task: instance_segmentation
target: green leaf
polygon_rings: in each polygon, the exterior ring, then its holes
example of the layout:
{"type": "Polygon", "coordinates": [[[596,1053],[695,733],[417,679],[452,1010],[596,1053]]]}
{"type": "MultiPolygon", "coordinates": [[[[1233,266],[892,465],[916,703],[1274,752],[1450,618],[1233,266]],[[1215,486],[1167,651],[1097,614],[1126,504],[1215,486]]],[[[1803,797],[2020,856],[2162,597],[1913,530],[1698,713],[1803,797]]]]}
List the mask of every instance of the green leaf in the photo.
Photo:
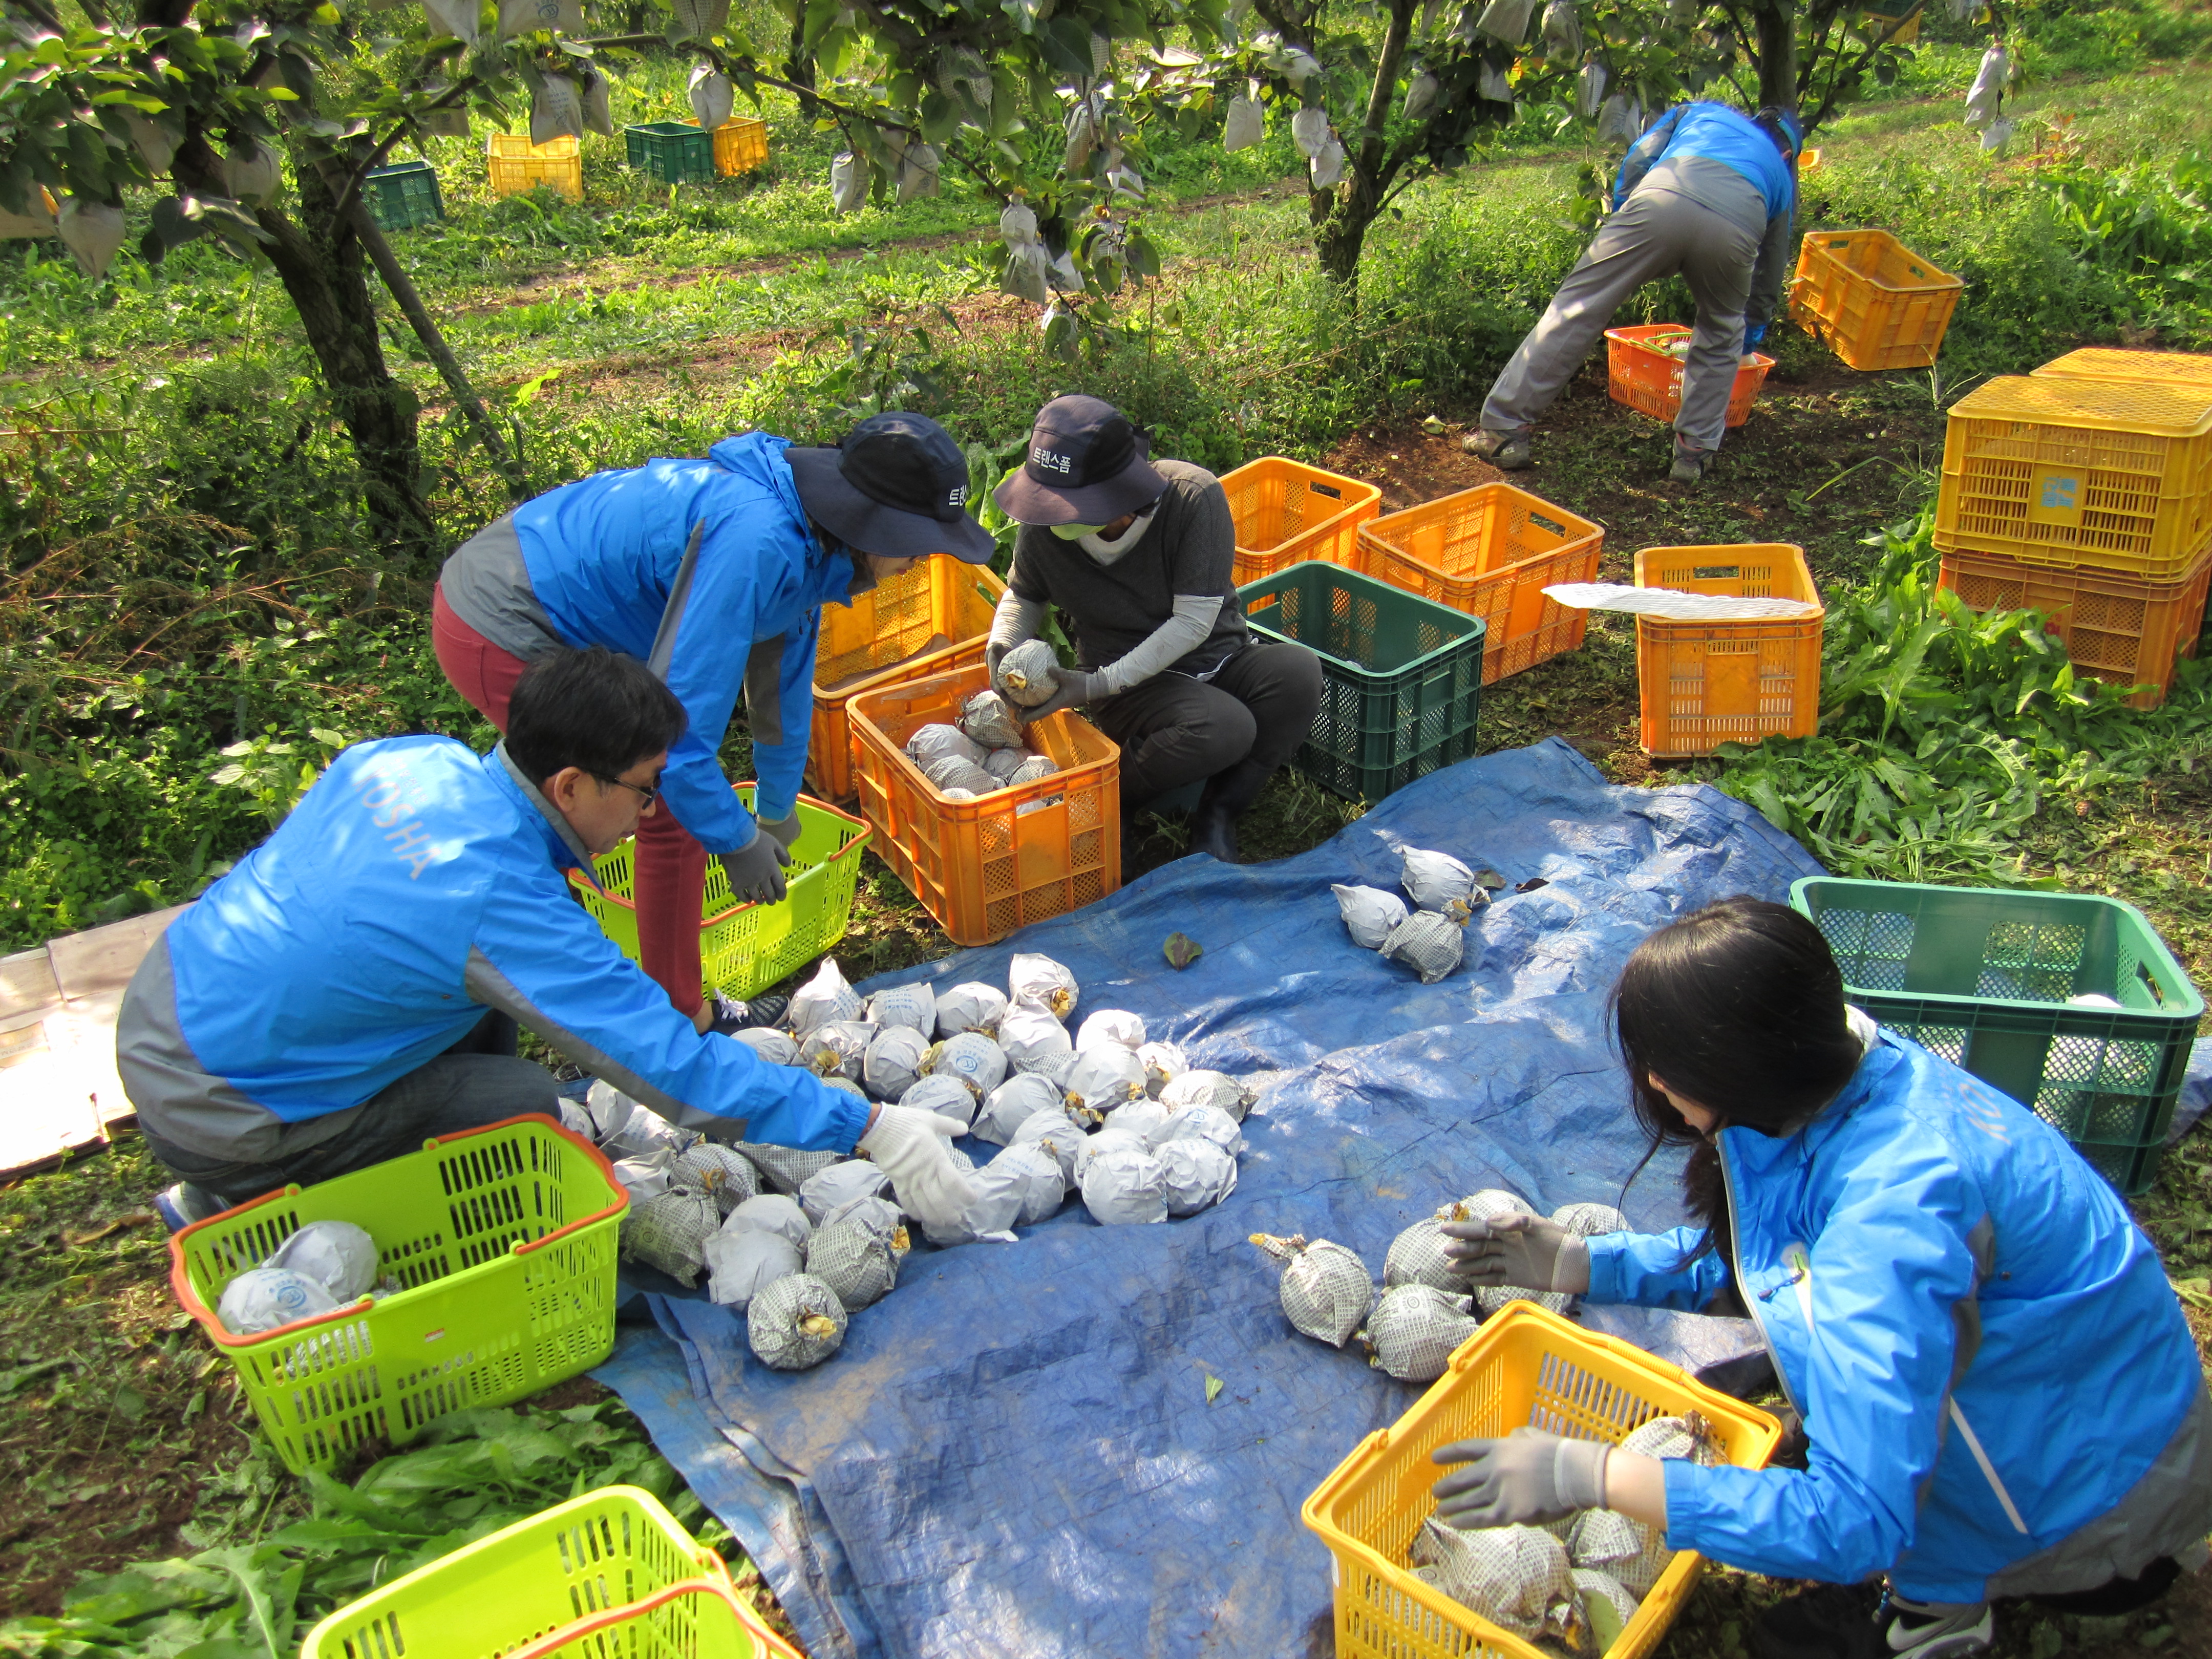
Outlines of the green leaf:
{"type": "Polygon", "coordinates": [[[1222,1393],[1224,1385],[1222,1379],[1208,1374],[1205,1379],[1205,1401],[1210,1406],[1222,1393]]]}
{"type": "Polygon", "coordinates": [[[1170,934],[1163,945],[1164,955],[1170,966],[1179,971],[1185,969],[1202,954],[1202,947],[1180,931],[1170,934]]]}

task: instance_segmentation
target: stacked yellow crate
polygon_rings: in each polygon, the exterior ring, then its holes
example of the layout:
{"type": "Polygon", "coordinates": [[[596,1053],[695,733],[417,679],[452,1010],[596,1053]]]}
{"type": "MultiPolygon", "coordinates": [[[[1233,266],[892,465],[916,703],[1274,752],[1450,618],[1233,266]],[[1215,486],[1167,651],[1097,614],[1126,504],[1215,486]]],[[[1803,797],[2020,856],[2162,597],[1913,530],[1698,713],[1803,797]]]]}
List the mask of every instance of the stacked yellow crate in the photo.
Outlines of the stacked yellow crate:
{"type": "Polygon", "coordinates": [[[2069,354],[2027,376],[2000,377],[1978,388],[1950,410],[1935,539],[1942,555],[1941,581],[1977,609],[2032,607],[2045,611],[2079,672],[2135,690],[2130,702],[2148,708],[2162,702],[2178,658],[2195,655],[2212,568],[2212,357],[2094,349],[2069,354]]]}

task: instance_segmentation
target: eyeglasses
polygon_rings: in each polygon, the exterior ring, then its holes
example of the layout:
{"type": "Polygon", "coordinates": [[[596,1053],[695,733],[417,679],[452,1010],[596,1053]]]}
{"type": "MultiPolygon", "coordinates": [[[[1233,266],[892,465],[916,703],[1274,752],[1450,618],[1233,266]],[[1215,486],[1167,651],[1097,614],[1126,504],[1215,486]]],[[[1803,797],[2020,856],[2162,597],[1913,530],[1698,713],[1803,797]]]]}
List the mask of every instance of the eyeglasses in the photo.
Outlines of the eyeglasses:
{"type": "Polygon", "coordinates": [[[656,805],[661,794],[660,779],[657,774],[654,784],[648,786],[638,785],[617,777],[597,774],[592,775],[604,784],[618,787],[633,791],[641,796],[646,807],[651,807],[656,805]]]}

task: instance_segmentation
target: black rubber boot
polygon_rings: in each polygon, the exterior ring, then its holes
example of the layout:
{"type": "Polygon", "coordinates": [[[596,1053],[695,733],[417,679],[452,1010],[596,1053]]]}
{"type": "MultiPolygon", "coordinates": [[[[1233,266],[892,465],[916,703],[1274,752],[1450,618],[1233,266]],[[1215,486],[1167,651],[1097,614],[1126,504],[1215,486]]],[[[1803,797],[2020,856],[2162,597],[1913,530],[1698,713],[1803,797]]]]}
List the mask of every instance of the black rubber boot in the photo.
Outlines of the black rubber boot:
{"type": "Polygon", "coordinates": [[[1235,828],[1236,818],[1255,801],[1272,776],[1273,769],[1245,760],[1209,779],[1191,820],[1190,852],[1207,854],[1225,865],[1239,862],[1235,828]]]}

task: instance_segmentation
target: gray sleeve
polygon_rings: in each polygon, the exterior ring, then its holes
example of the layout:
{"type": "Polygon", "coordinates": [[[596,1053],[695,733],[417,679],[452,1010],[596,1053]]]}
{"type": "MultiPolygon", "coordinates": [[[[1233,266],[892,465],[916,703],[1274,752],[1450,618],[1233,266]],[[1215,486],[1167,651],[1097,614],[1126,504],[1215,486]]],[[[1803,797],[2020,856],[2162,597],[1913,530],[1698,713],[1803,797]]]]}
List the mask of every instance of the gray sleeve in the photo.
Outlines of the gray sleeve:
{"type": "Polygon", "coordinates": [[[1794,210],[1788,209],[1770,219],[1756,259],[1745,317],[1748,326],[1759,326],[1772,320],[1790,269],[1794,236],[1794,210]]]}
{"type": "Polygon", "coordinates": [[[988,637],[989,644],[1012,647],[1040,635],[1043,628],[1048,609],[1045,603],[1026,599],[1009,586],[997,603],[988,637]]]}
{"type": "Polygon", "coordinates": [[[1102,696],[1115,695],[1158,675],[1207,641],[1223,602],[1220,595],[1182,594],[1176,597],[1170,617],[1127,653],[1097,672],[1105,683],[1102,696]]]}

